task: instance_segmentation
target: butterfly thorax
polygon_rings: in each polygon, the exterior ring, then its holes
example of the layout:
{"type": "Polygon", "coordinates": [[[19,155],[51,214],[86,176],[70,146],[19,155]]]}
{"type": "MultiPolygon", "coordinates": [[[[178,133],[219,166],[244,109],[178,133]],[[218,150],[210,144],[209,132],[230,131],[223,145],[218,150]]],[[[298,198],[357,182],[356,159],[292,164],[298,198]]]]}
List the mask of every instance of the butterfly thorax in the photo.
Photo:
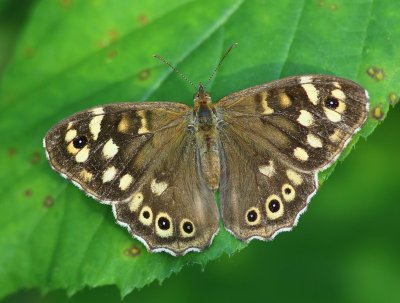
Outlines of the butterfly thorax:
{"type": "Polygon", "coordinates": [[[194,122],[194,126],[196,133],[196,140],[200,164],[200,167],[202,174],[210,189],[215,190],[218,188],[220,175],[220,161],[218,143],[219,141],[217,127],[217,120],[216,111],[211,99],[207,92],[204,91],[204,87],[200,84],[199,89],[194,98],[194,109],[193,114],[194,122]]]}

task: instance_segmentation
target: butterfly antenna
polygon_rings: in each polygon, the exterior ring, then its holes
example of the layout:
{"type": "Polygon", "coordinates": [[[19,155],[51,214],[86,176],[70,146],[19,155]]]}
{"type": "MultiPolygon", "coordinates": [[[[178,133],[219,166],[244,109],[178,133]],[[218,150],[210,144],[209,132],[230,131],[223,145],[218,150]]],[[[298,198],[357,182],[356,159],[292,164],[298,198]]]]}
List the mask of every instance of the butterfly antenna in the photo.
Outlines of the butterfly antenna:
{"type": "Polygon", "coordinates": [[[162,57],[159,55],[157,54],[153,56],[158,59],[162,62],[167,65],[174,71],[182,78],[189,83],[194,87],[196,87],[192,81],[190,80],[183,74],[174,66],[172,64],[162,57]]]}
{"type": "Polygon", "coordinates": [[[224,60],[233,48],[234,48],[239,44],[235,42],[227,49],[219,62],[217,66],[212,73],[207,81],[205,85],[206,88],[207,86],[212,79],[214,77],[221,66],[224,60]]]}

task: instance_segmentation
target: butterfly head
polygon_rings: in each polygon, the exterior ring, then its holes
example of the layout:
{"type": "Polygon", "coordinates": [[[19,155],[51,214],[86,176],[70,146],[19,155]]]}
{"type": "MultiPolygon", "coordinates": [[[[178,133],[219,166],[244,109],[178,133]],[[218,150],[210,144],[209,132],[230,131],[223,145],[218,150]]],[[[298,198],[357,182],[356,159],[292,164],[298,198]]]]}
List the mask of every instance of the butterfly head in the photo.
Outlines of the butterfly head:
{"type": "Polygon", "coordinates": [[[197,93],[194,95],[194,99],[195,107],[197,107],[203,105],[210,105],[212,102],[210,95],[206,92],[204,87],[202,83],[200,81],[197,93]]]}

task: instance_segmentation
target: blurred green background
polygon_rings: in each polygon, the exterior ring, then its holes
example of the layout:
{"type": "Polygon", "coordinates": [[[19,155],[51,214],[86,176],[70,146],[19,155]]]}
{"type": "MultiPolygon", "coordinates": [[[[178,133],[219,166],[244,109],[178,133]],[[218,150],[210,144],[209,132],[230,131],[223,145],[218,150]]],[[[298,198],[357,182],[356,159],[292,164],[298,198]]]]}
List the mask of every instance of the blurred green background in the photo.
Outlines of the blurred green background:
{"type": "MultiPolygon", "coordinates": [[[[6,295],[4,302],[120,302],[121,281],[135,276],[135,284],[148,285],[127,295],[123,302],[171,301],[178,302],[231,301],[290,302],[400,302],[400,171],[400,107],[389,108],[388,96],[400,91],[399,81],[400,37],[397,27],[399,5],[394,1],[282,1],[281,5],[272,1],[221,1],[221,7],[211,1],[150,1],[145,4],[133,1],[26,0],[22,1],[0,0],[0,123],[3,139],[2,158],[9,157],[14,143],[18,152],[26,147],[27,151],[13,160],[2,159],[0,210],[4,217],[0,223],[0,291],[6,295]],[[41,268],[49,265],[36,255],[45,259],[54,246],[72,254],[78,247],[64,248],[69,243],[44,241],[37,235],[44,231],[37,227],[27,237],[15,226],[6,228],[6,218],[21,214],[29,227],[29,218],[36,216],[35,203],[29,208],[18,208],[23,196],[21,192],[33,178],[40,180],[37,191],[67,191],[69,202],[76,211],[94,213],[94,217],[107,218],[101,222],[109,250],[120,250],[119,243],[131,243],[125,231],[116,227],[108,230],[113,220],[106,208],[93,203],[77,190],[53,173],[40,156],[39,166],[26,167],[14,161],[31,157],[37,152],[41,154],[39,139],[48,128],[62,118],[80,109],[114,100],[143,99],[185,100],[190,104],[192,90],[150,57],[157,51],[175,63],[195,81],[206,78],[224,48],[234,41],[239,42],[239,47],[231,54],[212,87],[215,97],[267,80],[298,73],[318,72],[333,73],[360,81],[371,93],[371,102],[382,110],[383,116],[372,117],[362,135],[367,136],[378,124],[377,128],[367,139],[361,138],[345,161],[338,164],[329,179],[324,183],[294,230],[280,235],[274,241],[266,243],[255,241],[238,252],[239,245],[223,234],[203,257],[187,257],[179,261],[143,253],[139,256],[147,261],[132,265],[135,271],[126,275],[124,267],[117,267],[107,278],[107,259],[96,275],[87,280],[85,263],[73,270],[78,272],[78,282],[73,285],[54,274],[51,268],[42,277],[41,268]],[[22,130],[10,128],[17,124],[23,112],[23,121],[32,126],[31,139],[21,137],[22,130]],[[384,70],[384,81],[366,72],[370,66],[384,70]],[[164,278],[184,265],[199,262],[207,265],[189,265],[160,284],[154,278],[164,278]],[[102,287],[84,288],[71,297],[67,296],[86,285],[102,287]],[[104,39],[98,39],[96,31],[103,31],[104,39]],[[121,55],[126,60],[110,62],[121,55]],[[10,241],[14,236],[22,242],[10,241]],[[114,30],[119,24],[122,32],[114,30]],[[16,179],[19,186],[11,184],[16,179]]],[[[56,263],[70,262],[61,256],[53,266],[67,276],[68,270],[56,263]]],[[[55,222],[43,221],[58,227],[60,217],[46,212],[55,222]]],[[[56,208],[65,205],[61,202],[53,208],[62,213],[67,208],[56,208]]],[[[40,204],[44,195],[32,198],[40,204]]],[[[130,264],[125,258],[120,264],[130,264]]]]}

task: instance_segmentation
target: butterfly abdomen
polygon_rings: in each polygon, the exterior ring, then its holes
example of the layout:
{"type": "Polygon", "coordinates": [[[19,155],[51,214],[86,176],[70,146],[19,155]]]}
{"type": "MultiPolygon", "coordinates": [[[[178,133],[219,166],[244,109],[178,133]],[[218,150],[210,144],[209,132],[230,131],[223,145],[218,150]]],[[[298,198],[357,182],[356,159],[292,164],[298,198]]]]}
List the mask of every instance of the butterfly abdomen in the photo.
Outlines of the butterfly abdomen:
{"type": "Polygon", "coordinates": [[[216,129],[217,121],[213,104],[211,103],[211,99],[207,99],[208,102],[199,102],[195,105],[194,116],[195,114],[196,134],[196,141],[197,145],[201,171],[207,184],[210,189],[214,190],[218,189],[220,177],[220,159],[218,145],[219,140],[217,128],[216,129]]]}

